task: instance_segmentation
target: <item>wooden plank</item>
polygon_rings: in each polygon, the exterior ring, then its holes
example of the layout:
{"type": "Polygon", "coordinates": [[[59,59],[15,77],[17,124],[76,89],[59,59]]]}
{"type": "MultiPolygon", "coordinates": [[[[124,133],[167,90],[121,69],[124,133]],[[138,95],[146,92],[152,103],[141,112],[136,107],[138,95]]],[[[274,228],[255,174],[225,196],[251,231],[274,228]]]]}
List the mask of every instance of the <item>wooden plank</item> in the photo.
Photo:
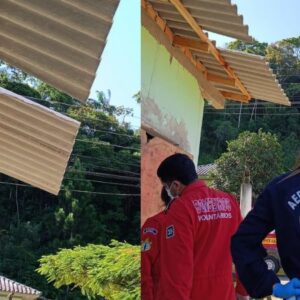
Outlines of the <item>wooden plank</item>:
{"type": "Polygon", "coordinates": [[[223,67],[227,74],[232,78],[236,80],[236,85],[247,98],[247,100],[251,100],[251,96],[243,84],[233,70],[227,63],[223,57],[220,52],[213,44],[206,35],[193,17],[190,13],[184,6],[180,0],[169,0],[176,8],[188,23],[194,31],[200,38],[202,41],[206,42],[209,46],[209,51],[223,67]]]}
{"type": "Polygon", "coordinates": [[[144,10],[147,14],[159,27],[165,34],[168,38],[171,43],[173,43],[174,35],[172,31],[168,26],[164,20],[159,16],[156,10],[154,10],[153,6],[146,0],[142,0],[141,3],[141,5],[144,10]]]}
{"type": "Polygon", "coordinates": [[[201,41],[199,41],[192,39],[186,38],[181,36],[175,35],[174,38],[173,42],[174,46],[185,47],[195,51],[208,52],[208,44],[201,41]]]}
{"type": "Polygon", "coordinates": [[[226,85],[234,87],[236,86],[236,82],[235,79],[230,78],[226,78],[222,76],[220,76],[210,73],[207,74],[207,79],[212,82],[226,85]]]}
{"type": "Polygon", "coordinates": [[[246,95],[240,94],[224,91],[220,91],[221,94],[227,99],[238,101],[246,103],[248,103],[248,97],[246,95]]]}
{"type": "MultiPolygon", "coordinates": [[[[200,88],[202,92],[205,97],[215,108],[220,109],[224,108],[225,99],[213,85],[212,83],[207,80],[203,72],[199,72],[201,67],[200,62],[196,61],[192,62],[181,50],[177,48],[172,46],[172,42],[165,33],[160,29],[155,21],[151,17],[145,8],[142,11],[142,24],[151,34],[156,40],[166,48],[170,55],[179,61],[179,63],[197,79],[200,88]]],[[[146,5],[146,1],[142,0],[142,7],[144,8],[144,5],[146,5]]]]}
{"type": "MultiPolygon", "coordinates": [[[[148,15],[159,27],[165,34],[171,43],[175,46],[174,41],[175,37],[176,37],[165,21],[161,18],[148,1],[144,0],[142,0],[141,4],[143,8],[148,15]]],[[[183,52],[197,69],[201,71],[205,74],[207,73],[206,67],[199,61],[194,58],[190,50],[184,44],[188,39],[177,36],[177,42],[179,42],[180,43],[176,45],[180,47],[181,47],[183,52]],[[182,43],[182,45],[179,44],[182,43]]],[[[206,43],[200,42],[197,43],[204,44],[206,43]]]]}

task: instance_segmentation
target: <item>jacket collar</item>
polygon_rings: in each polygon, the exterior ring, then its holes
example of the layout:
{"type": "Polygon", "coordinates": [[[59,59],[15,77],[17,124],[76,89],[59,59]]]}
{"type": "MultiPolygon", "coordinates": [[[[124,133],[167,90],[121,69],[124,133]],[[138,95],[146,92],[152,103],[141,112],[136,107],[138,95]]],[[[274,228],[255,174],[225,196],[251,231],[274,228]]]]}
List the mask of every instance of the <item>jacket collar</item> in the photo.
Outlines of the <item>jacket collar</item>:
{"type": "Polygon", "coordinates": [[[200,180],[196,180],[196,181],[192,183],[185,187],[181,195],[181,197],[184,196],[189,193],[195,190],[196,189],[198,190],[200,188],[206,187],[206,185],[204,181],[200,180]]]}

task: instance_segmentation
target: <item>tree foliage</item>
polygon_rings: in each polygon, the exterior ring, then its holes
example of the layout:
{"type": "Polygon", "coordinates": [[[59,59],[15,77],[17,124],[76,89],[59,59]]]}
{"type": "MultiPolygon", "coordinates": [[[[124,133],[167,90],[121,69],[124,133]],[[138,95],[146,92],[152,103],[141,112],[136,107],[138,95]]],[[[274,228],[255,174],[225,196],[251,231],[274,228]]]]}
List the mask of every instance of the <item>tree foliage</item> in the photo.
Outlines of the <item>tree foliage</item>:
{"type": "Polygon", "coordinates": [[[204,117],[200,149],[199,163],[211,163],[221,155],[227,149],[227,142],[237,138],[240,133],[245,131],[258,132],[259,128],[266,132],[276,134],[284,152],[284,169],[288,170],[292,168],[296,157],[300,150],[300,125],[299,120],[300,106],[300,36],[295,38],[285,39],[273,44],[261,43],[255,40],[251,45],[238,40],[230,43],[227,48],[264,56],[269,60],[270,64],[286,93],[291,100],[292,106],[288,107],[261,101],[258,99],[252,100],[249,105],[245,104],[241,105],[233,102],[227,102],[224,110],[217,111],[205,104],[204,117]]]}
{"type": "Polygon", "coordinates": [[[254,196],[260,193],[268,182],[283,171],[283,152],[276,136],[269,133],[264,133],[261,129],[256,133],[246,131],[240,134],[237,139],[229,142],[228,143],[227,151],[222,154],[219,159],[216,160],[216,168],[211,175],[213,185],[219,189],[239,195],[241,182],[243,181],[244,171],[249,169],[253,188],[254,196]]]}
{"type": "Polygon", "coordinates": [[[140,206],[139,202],[140,184],[139,180],[140,162],[140,144],[139,131],[134,129],[126,119],[133,111],[124,107],[118,107],[111,105],[108,101],[109,95],[99,91],[97,99],[90,99],[84,104],[19,70],[0,62],[0,86],[27,97],[45,106],[78,120],[82,122],[67,168],[63,182],[61,191],[57,197],[35,188],[15,185],[21,183],[0,173],[0,181],[6,184],[0,184],[0,272],[8,277],[33,287],[42,291],[45,297],[53,299],[86,299],[86,296],[82,296],[79,289],[64,286],[56,290],[46,279],[35,271],[39,266],[38,260],[43,256],[50,253],[56,253],[59,249],[72,248],[78,245],[85,246],[89,244],[102,245],[108,245],[112,239],[126,242],[139,245],[140,206]]]}
{"type": "Polygon", "coordinates": [[[105,299],[112,300],[127,299],[129,300],[140,299],[140,247],[114,241],[112,241],[110,245],[106,246],[100,245],[89,245],[85,247],[78,246],[72,249],[62,249],[57,254],[44,256],[40,260],[40,266],[38,269],[38,273],[46,277],[49,282],[53,282],[55,287],[70,286],[80,288],[82,294],[92,298],[99,296],[105,297],[105,299]]]}

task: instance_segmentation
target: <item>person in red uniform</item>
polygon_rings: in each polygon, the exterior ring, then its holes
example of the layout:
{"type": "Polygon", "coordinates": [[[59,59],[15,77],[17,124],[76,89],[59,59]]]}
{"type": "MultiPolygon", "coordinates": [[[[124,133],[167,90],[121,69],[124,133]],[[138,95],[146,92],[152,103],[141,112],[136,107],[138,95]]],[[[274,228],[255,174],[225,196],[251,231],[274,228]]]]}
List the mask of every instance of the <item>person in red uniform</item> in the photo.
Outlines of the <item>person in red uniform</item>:
{"type": "MultiPolygon", "coordinates": [[[[169,205],[160,229],[160,255],[159,282],[156,293],[156,299],[165,300],[215,300],[219,299],[226,300],[236,300],[236,295],[232,278],[232,260],[230,252],[230,241],[232,236],[236,231],[241,221],[241,215],[236,199],[230,194],[207,187],[203,181],[197,179],[197,175],[193,161],[187,156],[183,154],[175,154],[164,160],[157,170],[157,174],[166,190],[173,199],[169,205]]],[[[244,293],[244,289],[240,289],[240,293],[244,293]]]]}
{"type": "MultiPolygon", "coordinates": [[[[165,212],[163,211],[147,219],[144,224],[141,231],[141,241],[142,245],[141,250],[141,299],[148,300],[159,299],[156,297],[156,293],[159,281],[159,255],[160,247],[161,229],[163,220],[165,216],[165,212]]],[[[167,208],[169,203],[171,199],[163,187],[161,193],[161,198],[163,202],[163,209],[167,208]]]]}

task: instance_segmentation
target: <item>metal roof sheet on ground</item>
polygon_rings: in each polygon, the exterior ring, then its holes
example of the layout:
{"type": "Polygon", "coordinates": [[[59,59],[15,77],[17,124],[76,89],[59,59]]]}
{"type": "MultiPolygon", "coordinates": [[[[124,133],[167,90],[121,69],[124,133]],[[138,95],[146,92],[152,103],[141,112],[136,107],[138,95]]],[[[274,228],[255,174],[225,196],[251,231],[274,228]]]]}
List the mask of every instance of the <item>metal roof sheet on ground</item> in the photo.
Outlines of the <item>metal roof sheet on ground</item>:
{"type": "Polygon", "coordinates": [[[213,164],[200,165],[198,166],[196,172],[197,170],[197,175],[200,176],[207,176],[209,172],[210,172],[216,169],[216,165],[212,163],[213,164]]]}
{"type": "MultiPolygon", "coordinates": [[[[181,1],[184,6],[191,14],[200,26],[205,30],[242,40],[248,42],[252,41],[252,39],[249,35],[247,26],[243,24],[243,16],[239,15],[238,14],[236,5],[232,5],[230,0],[183,0],[181,1]]],[[[172,4],[166,0],[149,0],[153,7],[167,23],[174,33],[183,36],[195,38],[198,37],[182,16],[172,4]]]]}
{"type": "Polygon", "coordinates": [[[7,278],[3,276],[0,276],[0,292],[15,293],[29,295],[36,295],[38,296],[42,294],[41,292],[37,290],[7,278]]]}
{"type": "Polygon", "coordinates": [[[0,88],[0,173],[8,175],[31,185],[42,189],[56,195],[58,194],[71,152],[73,147],[80,123],[70,118],[58,113],[7,90],[0,88]]]}
{"type": "Polygon", "coordinates": [[[79,100],[85,101],[88,97],[105,44],[107,36],[112,25],[112,20],[120,0],[53,0],[49,1],[31,0],[0,0],[0,58],[10,64],[15,66],[79,100]]]}
{"type": "MultiPolygon", "coordinates": [[[[220,51],[226,62],[230,65],[253,98],[266,101],[284,105],[290,105],[290,102],[284,91],[275,76],[267,61],[264,57],[242,52],[230,50],[220,49],[220,51]]],[[[194,56],[202,62],[207,69],[209,73],[221,76],[225,79],[227,77],[222,66],[218,62],[213,60],[212,56],[208,53],[192,51],[194,56]]],[[[239,89],[233,86],[229,86],[221,83],[213,83],[216,88],[220,90],[236,93],[240,93],[239,89]]]]}

